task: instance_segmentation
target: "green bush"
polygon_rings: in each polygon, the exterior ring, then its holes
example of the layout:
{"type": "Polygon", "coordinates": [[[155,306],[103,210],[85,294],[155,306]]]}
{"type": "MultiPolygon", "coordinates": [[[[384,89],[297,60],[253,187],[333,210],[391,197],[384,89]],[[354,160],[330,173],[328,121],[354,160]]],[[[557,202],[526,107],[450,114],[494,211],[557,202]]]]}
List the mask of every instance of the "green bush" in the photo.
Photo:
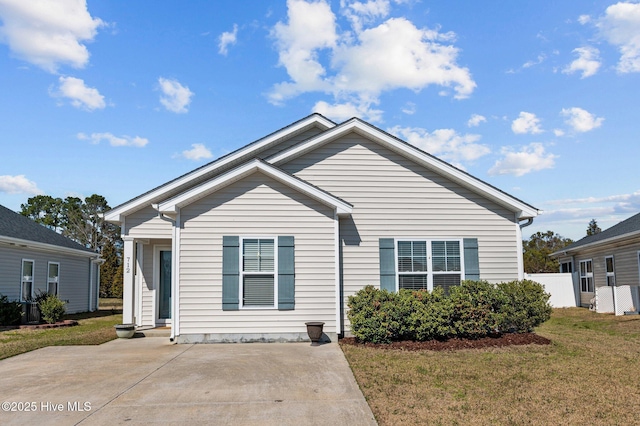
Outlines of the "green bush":
{"type": "Polygon", "coordinates": [[[500,332],[500,327],[503,321],[503,315],[499,309],[504,302],[504,298],[496,286],[485,281],[467,281],[450,289],[450,299],[453,306],[453,313],[451,319],[454,336],[474,339],[500,332]]]}
{"type": "Polygon", "coordinates": [[[9,301],[8,297],[0,294],[0,326],[8,326],[21,324],[20,323],[23,315],[22,310],[22,304],[18,302],[14,301],[9,301]]]}
{"type": "Polygon", "coordinates": [[[544,292],[544,287],[539,283],[529,280],[523,280],[521,281],[514,281],[498,284],[497,288],[500,290],[504,297],[504,302],[500,308],[503,315],[501,329],[506,332],[529,332],[550,318],[552,309],[548,302],[551,294],[544,292]]]}
{"type": "Polygon", "coordinates": [[[528,332],[550,318],[551,310],[548,301],[550,296],[544,292],[541,284],[525,280],[494,285],[486,281],[463,281],[460,286],[450,288],[450,295],[446,296],[442,288],[437,288],[430,292],[423,290],[415,291],[401,290],[397,293],[377,289],[372,286],[367,286],[348,298],[348,315],[353,335],[361,341],[377,343],[386,343],[402,340],[445,340],[452,337],[471,338],[478,338],[505,332],[528,332]]]}
{"type": "Polygon", "coordinates": [[[50,324],[56,323],[62,318],[66,311],[65,305],[66,303],[54,295],[49,295],[43,298],[39,303],[39,307],[41,314],[41,318],[46,322],[50,324]]]}

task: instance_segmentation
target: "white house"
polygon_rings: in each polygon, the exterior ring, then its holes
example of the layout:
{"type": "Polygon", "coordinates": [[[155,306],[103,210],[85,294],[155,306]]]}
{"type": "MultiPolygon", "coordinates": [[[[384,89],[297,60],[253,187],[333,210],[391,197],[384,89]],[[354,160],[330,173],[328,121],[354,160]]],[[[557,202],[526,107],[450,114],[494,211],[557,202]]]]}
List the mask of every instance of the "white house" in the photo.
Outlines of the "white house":
{"type": "Polygon", "coordinates": [[[124,321],[141,326],[171,325],[171,334],[178,342],[223,341],[274,341],[307,339],[305,321],[324,321],[324,332],[333,339],[350,331],[346,314],[346,298],[368,284],[388,289],[450,287],[467,278],[499,282],[523,278],[521,227],[538,215],[538,209],[355,117],[339,125],[315,113],[112,209],[104,215],[108,221],[122,225],[124,244],[124,321]]]}
{"type": "Polygon", "coordinates": [[[10,300],[27,301],[33,299],[38,292],[46,292],[57,295],[61,299],[67,301],[66,309],[68,313],[92,311],[97,309],[99,294],[99,267],[102,261],[97,253],[3,206],[0,206],[0,294],[7,296],[10,300]]]}

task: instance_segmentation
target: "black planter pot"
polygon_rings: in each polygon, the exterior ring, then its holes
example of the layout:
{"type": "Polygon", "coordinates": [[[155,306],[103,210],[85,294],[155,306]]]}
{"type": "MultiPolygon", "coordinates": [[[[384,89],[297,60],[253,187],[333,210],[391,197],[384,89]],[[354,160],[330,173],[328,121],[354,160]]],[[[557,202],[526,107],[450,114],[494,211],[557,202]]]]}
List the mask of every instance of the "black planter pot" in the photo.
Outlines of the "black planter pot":
{"type": "Polygon", "coordinates": [[[319,346],[320,344],[319,342],[322,337],[323,332],[323,328],[324,322],[306,322],[307,332],[311,341],[311,346],[319,346]]]}

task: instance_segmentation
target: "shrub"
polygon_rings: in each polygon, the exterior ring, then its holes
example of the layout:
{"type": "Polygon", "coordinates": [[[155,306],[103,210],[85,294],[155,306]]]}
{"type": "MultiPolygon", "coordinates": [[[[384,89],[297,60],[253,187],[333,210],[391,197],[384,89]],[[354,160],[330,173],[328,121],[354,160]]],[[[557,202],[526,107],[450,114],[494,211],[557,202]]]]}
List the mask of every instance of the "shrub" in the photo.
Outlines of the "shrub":
{"type": "Polygon", "coordinates": [[[412,333],[411,340],[425,341],[426,340],[444,340],[450,336],[453,332],[451,325],[451,317],[453,313],[453,306],[449,298],[445,296],[445,291],[441,288],[435,288],[431,293],[424,290],[410,292],[413,302],[413,309],[408,316],[409,328],[412,333]]]}
{"type": "Polygon", "coordinates": [[[463,281],[460,286],[452,287],[448,297],[442,288],[437,288],[430,292],[423,290],[415,291],[401,290],[397,293],[377,289],[372,286],[367,286],[348,298],[349,318],[353,335],[361,341],[377,343],[387,343],[400,340],[444,340],[451,337],[478,338],[493,334],[508,332],[528,332],[550,318],[551,308],[548,302],[550,295],[544,292],[541,285],[532,281],[524,280],[495,285],[485,281],[463,281]]]}
{"type": "Polygon", "coordinates": [[[486,281],[467,281],[462,282],[460,286],[453,287],[450,291],[450,296],[453,312],[451,319],[453,332],[456,336],[475,339],[499,332],[503,321],[503,314],[500,309],[505,300],[500,291],[492,284],[486,281]]]}
{"type": "Polygon", "coordinates": [[[54,295],[49,295],[43,298],[39,303],[39,307],[41,314],[41,318],[46,322],[52,324],[58,322],[64,315],[66,310],[65,305],[66,303],[54,295]]]}
{"type": "Polygon", "coordinates": [[[529,280],[523,280],[521,281],[514,281],[498,284],[497,288],[503,294],[504,300],[500,308],[503,315],[501,329],[510,332],[529,332],[550,318],[552,309],[548,302],[551,294],[544,292],[544,287],[539,283],[529,280]]]}
{"type": "Polygon", "coordinates": [[[8,297],[0,294],[0,326],[5,326],[16,325],[20,324],[23,315],[22,310],[22,304],[18,302],[14,301],[9,301],[8,297]]]}

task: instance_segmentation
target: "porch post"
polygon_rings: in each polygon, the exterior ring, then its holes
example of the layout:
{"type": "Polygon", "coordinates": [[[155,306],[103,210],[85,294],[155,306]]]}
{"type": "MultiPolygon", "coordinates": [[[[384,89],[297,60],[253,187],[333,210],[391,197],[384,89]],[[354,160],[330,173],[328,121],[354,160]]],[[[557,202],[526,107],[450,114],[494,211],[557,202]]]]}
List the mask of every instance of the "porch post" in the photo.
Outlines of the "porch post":
{"type": "Polygon", "coordinates": [[[124,237],[123,268],[123,324],[129,324],[134,322],[134,300],[135,258],[135,245],[133,237],[124,237]]]}

